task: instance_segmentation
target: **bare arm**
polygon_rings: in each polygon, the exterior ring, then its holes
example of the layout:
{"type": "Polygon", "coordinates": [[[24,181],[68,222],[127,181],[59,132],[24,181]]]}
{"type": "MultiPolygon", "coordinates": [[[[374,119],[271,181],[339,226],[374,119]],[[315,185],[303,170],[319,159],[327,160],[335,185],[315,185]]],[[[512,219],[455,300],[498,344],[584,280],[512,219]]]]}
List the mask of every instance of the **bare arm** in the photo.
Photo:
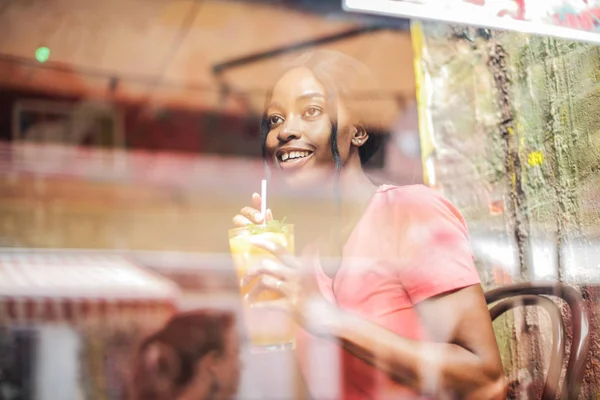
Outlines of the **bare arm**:
{"type": "Polygon", "coordinates": [[[449,395],[464,399],[475,399],[480,400],[493,399],[504,400],[506,396],[506,383],[488,310],[480,286],[476,285],[427,300],[418,305],[418,310],[424,324],[431,336],[432,341],[416,341],[401,337],[377,325],[362,319],[344,314],[337,318],[330,328],[332,334],[339,339],[345,349],[359,358],[383,371],[396,381],[418,392],[439,398],[449,395]]]}
{"type": "MultiPolygon", "coordinates": [[[[316,318],[308,311],[305,303],[306,287],[298,284],[302,279],[288,279],[302,271],[302,263],[276,244],[255,242],[256,245],[271,253],[282,262],[278,265],[270,263],[248,273],[253,276],[264,274],[261,282],[265,287],[279,291],[286,297],[287,309],[292,309],[295,314],[307,313],[300,319],[314,328],[313,333],[336,337],[345,349],[359,358],[388,374],[392,379],[418,392],[438,398],[456,397],[469,400],[505,400],[507,387],[488,309],[480,286],[476,285],[437,296],[417,303],[416,307],[422,322],[429,335],[429,341],[417,341],[405,338],[371,322],[347,313],[330,304],[326,307],[327,313],[316,318]]],[[[420,235],[417,243],[407,242],[404,249],[416,248],[421,250],[417,268],[424,268],[428,265],[439,265],[448,261],[470,268],[462,262],[471,256],[465,232],[454,216],[448,216],[449,209],[436,198],[429,196],[416,198],[429,203],[429,207],[418,209],[426,215],[418,215],[412,224],[422,227],[429,223],[433,232],[443,233],[444,242],[436,242],[430,246],[422,244],[420,235]]],[[[255,209],[245,208],[234,220],[238,226],[258,221],[255,209]]],[[[413,216],[407,211],[396,219],[410,221],[413,216]]],[[[453,269],[447,268],[435,271],[450,274],[453,269]]],[[[427,275],[417,273],[419,281],[428,279],[427,275]]],[[[253,197],[253,204],[257,203],[260,198],[256,193],[253,197]]],[[[398,210],[407,210],[404,205],[398,210]]]]}

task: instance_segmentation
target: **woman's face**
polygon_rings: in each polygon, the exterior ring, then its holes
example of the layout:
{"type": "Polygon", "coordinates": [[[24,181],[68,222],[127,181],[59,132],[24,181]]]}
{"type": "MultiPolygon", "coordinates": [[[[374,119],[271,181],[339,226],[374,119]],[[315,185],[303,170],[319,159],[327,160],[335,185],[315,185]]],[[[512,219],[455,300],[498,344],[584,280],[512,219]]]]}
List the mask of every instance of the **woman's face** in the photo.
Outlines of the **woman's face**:
{"type": "Polygon", "coordinates": [[[333,176],[335,165],[331,149],[332,120],[337,120],[338,126],[337,142],[342,163],[346,165],[353,152],[358,160],[358,152],[351,144],[353,129],[348,120],[348,116],[342,101],[337,100],[337,110],[330,110],[327,106],[327,92],[322,84],[308,68],[300,67],[289,71],[275,84],[267,111],[269,130],[266,140],[267,161],[275,165],[281,172],[287,184],[293,187],[304,187],[322,183],[333,176]]]}

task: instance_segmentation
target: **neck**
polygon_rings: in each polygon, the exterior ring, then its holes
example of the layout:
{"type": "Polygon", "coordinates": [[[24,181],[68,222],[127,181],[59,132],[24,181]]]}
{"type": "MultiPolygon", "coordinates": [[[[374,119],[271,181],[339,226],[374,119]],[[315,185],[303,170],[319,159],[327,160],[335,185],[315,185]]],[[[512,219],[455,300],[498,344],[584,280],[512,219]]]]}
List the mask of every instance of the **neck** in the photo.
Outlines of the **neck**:
{"type": "Polygon", "coordinates": [[[271,203],[277,218],[287,217],[287,221],[296,224],[295,238],[298,248],[302,248],[306,245],[314,243],[315,238],[324,236],[331,239],[333,250],[328,253],[339,250],[339,243],[344,243],[349,233],[358,221],[376,192],[377,188],[363,172],[359,164],[347,163],[337,176],[332,176],[327,180],[318,185],[300,189],[296,189],[283,185],[279,187],[284,190],[281,193],[280,203],[271,203]],[[302,199],[307,193],[312,194],[306,200],[302,199]]]}
{"type": "Polygon", "coordinates": [[[361,168],[344,168],[340,173],[338,183],[340,192],[341,200],[353,203],[356,202],[361,203],[366,199],[370,199],[377,189],[377,188],[365,174],[361,168]]]}
{"type": "MultiPolygon", "coordinates": [[[[339,195],[331,198],[330,207],[331,212],[327,213],[330,229],[327,242],[324,247],[321,247],[321,255],[328,257],[341,257],[341,251],[343,246],[346,242],[354,228],[364,213],[377,189],[377,188],[369,179],[360,168],[349,168],[341,171],[338,181],[339,195]]],[[[335,264],[332,271],[326,271],[327,275],[334,276],[339,264],[335,264]]]]}
{"type": "Polygon", "coordinates": [[[331,184],[325,189],[334,194],[330,199],[331,217],[338,219],[342,223],[346,221],[353,225],[360,217],[369,203],[377,189],[377,186],[373,184],[360,167],[351,167],[349,166],[341,170],[337,178],[332,179],[331,184]]]}

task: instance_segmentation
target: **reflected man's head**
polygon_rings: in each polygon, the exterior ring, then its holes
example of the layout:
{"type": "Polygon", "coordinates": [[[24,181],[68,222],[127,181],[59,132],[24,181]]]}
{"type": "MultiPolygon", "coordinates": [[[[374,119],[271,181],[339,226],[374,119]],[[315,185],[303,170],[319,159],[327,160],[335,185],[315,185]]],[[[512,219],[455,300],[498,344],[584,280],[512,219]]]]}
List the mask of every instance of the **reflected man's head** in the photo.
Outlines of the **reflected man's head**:
{"type": "Polygon", "coordinates": [[[237,392],[240,376],[240,347],[238,330],[236,329],[235,318],[232,313],[213,311],[201,311],[176,315],[163,328],[143,341],[137,352],[132,373],[132,384],[131,391],[135,400],[162,399],[178,400],[225,399],[232,398],[237,392]]]}

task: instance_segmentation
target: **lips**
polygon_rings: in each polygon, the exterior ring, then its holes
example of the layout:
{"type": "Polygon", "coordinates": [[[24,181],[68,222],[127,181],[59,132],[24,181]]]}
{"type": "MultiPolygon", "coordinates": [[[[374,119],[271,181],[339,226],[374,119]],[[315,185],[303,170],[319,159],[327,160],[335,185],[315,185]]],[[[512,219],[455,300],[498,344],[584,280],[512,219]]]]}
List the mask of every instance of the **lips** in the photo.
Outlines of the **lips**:
{"type": "Polygon", "coordinates": [[[296,148],[288,147],[279,149],[276,154],[276,158],[277,162],[281,169],[292,169],[299,168],[306,164],[312,157],[314,153],[313,151],[305,148],[296,148]]]}

